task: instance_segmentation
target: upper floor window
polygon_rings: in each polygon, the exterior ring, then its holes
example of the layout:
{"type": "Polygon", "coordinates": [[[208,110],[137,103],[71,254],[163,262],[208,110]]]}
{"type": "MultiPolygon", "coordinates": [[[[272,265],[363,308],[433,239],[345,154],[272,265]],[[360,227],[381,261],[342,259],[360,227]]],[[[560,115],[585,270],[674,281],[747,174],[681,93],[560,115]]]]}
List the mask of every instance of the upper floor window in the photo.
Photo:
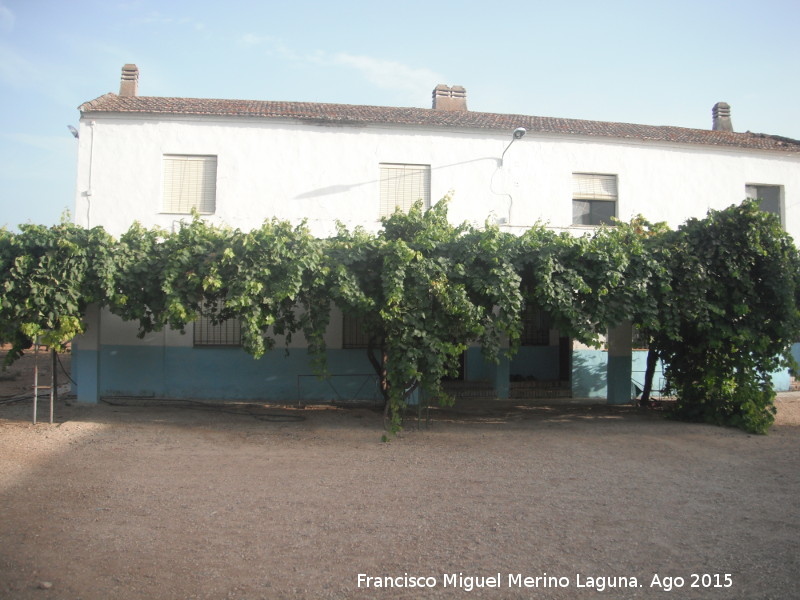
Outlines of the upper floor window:
{"type": "Polygon", "coordinates": [[[168,213],[189,214],[193,209],[202,214],[214,214],[216,206],[216,186],[217,156],[181,155],[163,155],[163,201],[162,212],[168,213]]]}
{"type": "Polygon", "coordinates": [[[782,205],[781,199],[782,193],[782,186],[772,185],[763,185],[747,184],[745,187],[746,197],[750,199],[754,199],[758,201],[761,209],[766,212],[777,215],[783,226],[782,205]]]}
{"type": "Polygon", "coordinates": [[[618,195],[616,175],[583,173],[573,173],[573,212],[572,225],[593,225],[612,224],[612,218],[616,216],[618,195]]]}
{"type": "Polygon", "coordinates": [[[389,217],[398,208],[403,211],[408,211],[415,201],[422,200],[425,209],[430,208],[430,165],[394,164],[382,163],[380,167],[380,202],[379,217],[389,217]]]}

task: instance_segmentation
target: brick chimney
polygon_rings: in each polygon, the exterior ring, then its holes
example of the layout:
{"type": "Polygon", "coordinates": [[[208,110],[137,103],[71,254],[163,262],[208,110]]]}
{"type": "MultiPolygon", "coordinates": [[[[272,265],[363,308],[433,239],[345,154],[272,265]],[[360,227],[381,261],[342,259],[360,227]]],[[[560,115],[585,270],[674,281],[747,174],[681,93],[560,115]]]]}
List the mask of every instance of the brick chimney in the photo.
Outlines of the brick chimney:
{"type": "Polygon", "coordinates": [[[119,96],[138,96],[138,82],[139,72],[138,67],[134,64],[127,64],[123,66],[122,70],[119,96]]]}
{"type": "Polygon", "coordinates": [[[439,84],[433,91],[432,98],[433,96],[432,108],[436,110],[455,111],[467,111],[466,96],[466,89],[461,86],[456,86],[450,87],[445,84],[439,84]]]}
{"type": "Polygon", "coordinates": [[[724,131],[733,132],[730,105],[724,102],[717,102],[712,109],[712,130],[717,131],[724,131]]]}

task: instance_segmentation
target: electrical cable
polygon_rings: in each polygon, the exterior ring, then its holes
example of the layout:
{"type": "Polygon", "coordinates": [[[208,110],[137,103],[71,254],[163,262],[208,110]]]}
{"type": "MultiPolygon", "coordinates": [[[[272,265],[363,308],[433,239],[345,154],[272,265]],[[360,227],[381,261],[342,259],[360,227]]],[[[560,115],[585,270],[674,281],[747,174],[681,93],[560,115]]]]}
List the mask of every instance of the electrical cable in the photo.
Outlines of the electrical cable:
{"type": "Polygon", "coordinates": [[[65,369],[62,362],[61,363],[60,355],[56,354],[57,359],[62,371],[72,384],[76,386],[78,385],[71,377],[70,375],[65,369]]]}

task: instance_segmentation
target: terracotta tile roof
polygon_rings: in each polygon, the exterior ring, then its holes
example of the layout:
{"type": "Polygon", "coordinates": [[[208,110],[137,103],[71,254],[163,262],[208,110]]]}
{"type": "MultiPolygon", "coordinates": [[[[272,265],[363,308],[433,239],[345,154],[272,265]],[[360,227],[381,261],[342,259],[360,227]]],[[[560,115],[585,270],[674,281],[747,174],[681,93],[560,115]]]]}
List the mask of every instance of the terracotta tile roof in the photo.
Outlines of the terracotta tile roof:
{"type": "Polygon", "coordinates": [[[292,119],[304,122],[361,125],[367,124],[479,129],[511,132],[518,127],[525,127],[531,133],[558,134],[731,147],[788,152],[800,152],[800,141],[773,135],[716,131],[664,126],[655,126],[608,122],[467,111],[448,111],[428,109],[297,102],[209,99],[134,96],[121,96],[109,93],[79,106],[80,113],[126,113],[176,115],[237,116],[260,118],[292,119]]]}

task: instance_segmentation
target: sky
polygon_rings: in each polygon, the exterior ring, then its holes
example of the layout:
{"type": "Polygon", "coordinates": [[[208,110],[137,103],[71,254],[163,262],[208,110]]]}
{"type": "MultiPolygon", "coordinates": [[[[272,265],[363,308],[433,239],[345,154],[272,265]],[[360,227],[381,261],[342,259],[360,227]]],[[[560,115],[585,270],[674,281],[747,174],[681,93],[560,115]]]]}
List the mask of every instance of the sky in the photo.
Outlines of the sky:
{"type": "Polygon", "coordinates": [[[505,0],[501,3],[467,0],[410,0],[394,5],[373,0],[274,1],[148,0],[0,0],[0,225],[14,230],[20,223],[55,224],[74,206],[77,145],[66,126],[79,124],[78,105],[109,92],[118,92],[121,67],[128,62],[139,65],[139,95],[323,102],[430,108],[432,89],[439,83],[465,86],[469,110],[710,129],[712,107],[718,100],[730,103],[734,130],[767,133],[800,139],[800,0],[697,0],[575,1],[505,0]]]}

